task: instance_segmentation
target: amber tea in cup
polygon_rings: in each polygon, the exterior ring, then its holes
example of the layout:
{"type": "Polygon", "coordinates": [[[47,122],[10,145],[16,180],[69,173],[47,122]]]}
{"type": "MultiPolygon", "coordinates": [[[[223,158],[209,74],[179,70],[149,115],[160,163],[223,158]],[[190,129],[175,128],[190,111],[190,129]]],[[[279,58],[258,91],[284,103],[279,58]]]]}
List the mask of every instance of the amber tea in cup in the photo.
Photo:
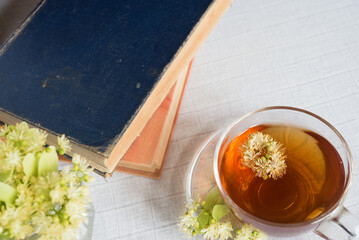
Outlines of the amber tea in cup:
{"type": "Polygon", "coordinates": [[[342,161],[336,149],[324,138],[315,132],[309,131],[291,126],[281,125],[260,125],[249,128],[233,139],[224,152],[219,170],[220,177],[224,188],[233,201],[244,210],[259,218],[273,222],[284,223],[297,223],[312,219],[329,209],[340,197],[344,190],[345,175],[342,161]],[[254,171],[243,164],[243,146],[250,135],[256,132],[261,132],[269,135],[284,146],[286,157],[286,172],[282,177],[275,180],[272,178],[265,179],[258,177],[254,171]]]}
{"type": "Polygon", "coordinates": [[[245,115],[224,129],[215,147],[213,158],[213,168],[216,184],[223,198],[235,216],[272,236],[291,237],[312,231],[327,239],[359,239],[359,220],[342,205],[351,183],[353,162],[350,150],[346,142],[339,132],[329,123],[322,118],[305,110],[291,107],[279,106],[264,108],[245,115]],[[265,141],[257,141],[262,144],[256,145],[252,140],[257,136],[270,136],[270,145],[265,141]],[[274,148],[272,144],[283,147],[274,148]]]}

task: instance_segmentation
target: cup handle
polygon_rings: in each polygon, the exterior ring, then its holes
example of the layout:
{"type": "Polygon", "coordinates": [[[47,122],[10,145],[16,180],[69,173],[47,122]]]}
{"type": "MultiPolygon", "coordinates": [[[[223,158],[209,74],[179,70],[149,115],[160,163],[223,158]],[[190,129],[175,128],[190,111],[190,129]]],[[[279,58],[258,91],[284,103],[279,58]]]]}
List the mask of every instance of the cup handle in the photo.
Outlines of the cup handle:
{"type": "Polygon", "coordinates": [[[359,219],[355,216],[343,206],[340,206],[338,210],[338,214],[331,218],[323,222],[318,226],[314,232],[318,235],[327,240],[346,240],[344,239],[353,240],[359,240],[359,219]]]}

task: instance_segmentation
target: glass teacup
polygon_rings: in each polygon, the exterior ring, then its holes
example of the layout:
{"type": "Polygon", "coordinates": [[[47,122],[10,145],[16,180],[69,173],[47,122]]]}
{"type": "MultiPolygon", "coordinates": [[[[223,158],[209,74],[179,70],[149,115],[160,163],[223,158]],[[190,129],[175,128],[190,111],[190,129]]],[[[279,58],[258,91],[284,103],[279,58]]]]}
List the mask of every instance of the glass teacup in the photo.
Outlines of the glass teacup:
{"type": "Polygon", "coordinates": [[[248,114],[236,121],[224,130],[218,141],[215,149],[213,166],[216,183],[222,196],[237,217],[272,236],[288,237],[298,235],[306,232],[315,230],[317,234],[325,238],[332,239],[357,239],[357,232],[358,220],[343,207],[342,204],[350,186],[352,173],[352,156],[349,148],[346,142],[339,132],[330,124],[325,120],[318,116],[308,111],[290,107],[268,107],[248,114]],[[335,147],[342,161],[344,172],[343,190],[341,196],[336,201],[332,203],[330,208],[321,213],[317,216],[309,220],[293,223],[281,223],[265,220],[251,214],[236,204],[226,191],[221,180],[219,170],[225,149],[231,142],[236,137],[251,127],[257,125],[288,125],[307,130],[312,131],[323,137],[335,147]],[[333,227],[338,228],[337,231],[333,231],[333,227]]]}

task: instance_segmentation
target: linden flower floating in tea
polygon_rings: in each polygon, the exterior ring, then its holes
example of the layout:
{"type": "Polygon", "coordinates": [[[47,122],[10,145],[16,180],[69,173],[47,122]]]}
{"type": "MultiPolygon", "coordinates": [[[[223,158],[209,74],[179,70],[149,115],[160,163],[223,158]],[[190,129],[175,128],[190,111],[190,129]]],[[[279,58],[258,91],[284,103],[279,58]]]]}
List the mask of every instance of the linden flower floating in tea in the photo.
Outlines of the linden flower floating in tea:
{"type": "Polygon", "coordinates": [[[265,180],[271,177],[274,179],[281,178],[286,172],[285,154],[285,150],[282,145],[273,139],[270,135],[259,132],[255,132],[250,135],[247,141],[243,146],[243,164],[252,169],[256,174],[256,176],[261,177],[265,180]]]}
{"type": "Polygon", "coordinates": [[[74,165],[72,171],[68,166],[58,172],[58,153],[63,154],[70,149],[69,142],[64,136],[58,138],[58,146],[45,146],[47,133],[34,128],[30,129],[26,123],[22,123],[15,126],[5,126],[0,129],[0,239],[25,239],[33,236],[37,239],[74,239],[79,228],[86,218],[86,207],[89,203],[88,197],[89,189],[82,183],[93,181],[89,174],[91,170],[85,160],[76,154],[72,161],[74,165]]]}
{"type": "Polygon", "coordinates": [[[203,238],[207,240],[217,240],[215,239],[224,240],[230,239],[241,240],[263,240],[267,239],[267,235],[252,227],[250,224],[242,223],[240,228],[236,223],[230,213],[230,209],[225,204],[219,192],[217,186],[208,193],[206,200],[201,202],[199,198],[192,199],[187,203],[185,213],[180,217],[180,221],[178,224],[179,229],[189,238],[196,236],[198,234],[203,235],[203,238]]]}

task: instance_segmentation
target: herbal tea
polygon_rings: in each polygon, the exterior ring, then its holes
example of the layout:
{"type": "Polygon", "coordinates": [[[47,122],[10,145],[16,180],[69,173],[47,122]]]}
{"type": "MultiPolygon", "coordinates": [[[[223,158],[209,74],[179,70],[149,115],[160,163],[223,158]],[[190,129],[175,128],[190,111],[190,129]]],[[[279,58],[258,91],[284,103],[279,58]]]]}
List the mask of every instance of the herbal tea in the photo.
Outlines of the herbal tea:
{"type": "Polygon", "coordinates": [[[324,138],[313,132],[293,127],[281,125],[259,125],[249,129],[233,139],[225,151],[222,160],[219,165],[219,172],[222,184],[228,194],[235,203],[244,210],[259,218],[274,222],[285,223],[295,223],[313,219],[330,208],[339,198],[344,190],[344,179],[345,174],[341,158],[335,148],[324,138]],[[279,177],[269,178],[259,175],[244,163],[244,146],[248,140],[249,136],[255,132],[259,132],[270,135],[274,140],[282,144],[286,156],[285,160],[286,168],[284,174],[279,177]]]}

